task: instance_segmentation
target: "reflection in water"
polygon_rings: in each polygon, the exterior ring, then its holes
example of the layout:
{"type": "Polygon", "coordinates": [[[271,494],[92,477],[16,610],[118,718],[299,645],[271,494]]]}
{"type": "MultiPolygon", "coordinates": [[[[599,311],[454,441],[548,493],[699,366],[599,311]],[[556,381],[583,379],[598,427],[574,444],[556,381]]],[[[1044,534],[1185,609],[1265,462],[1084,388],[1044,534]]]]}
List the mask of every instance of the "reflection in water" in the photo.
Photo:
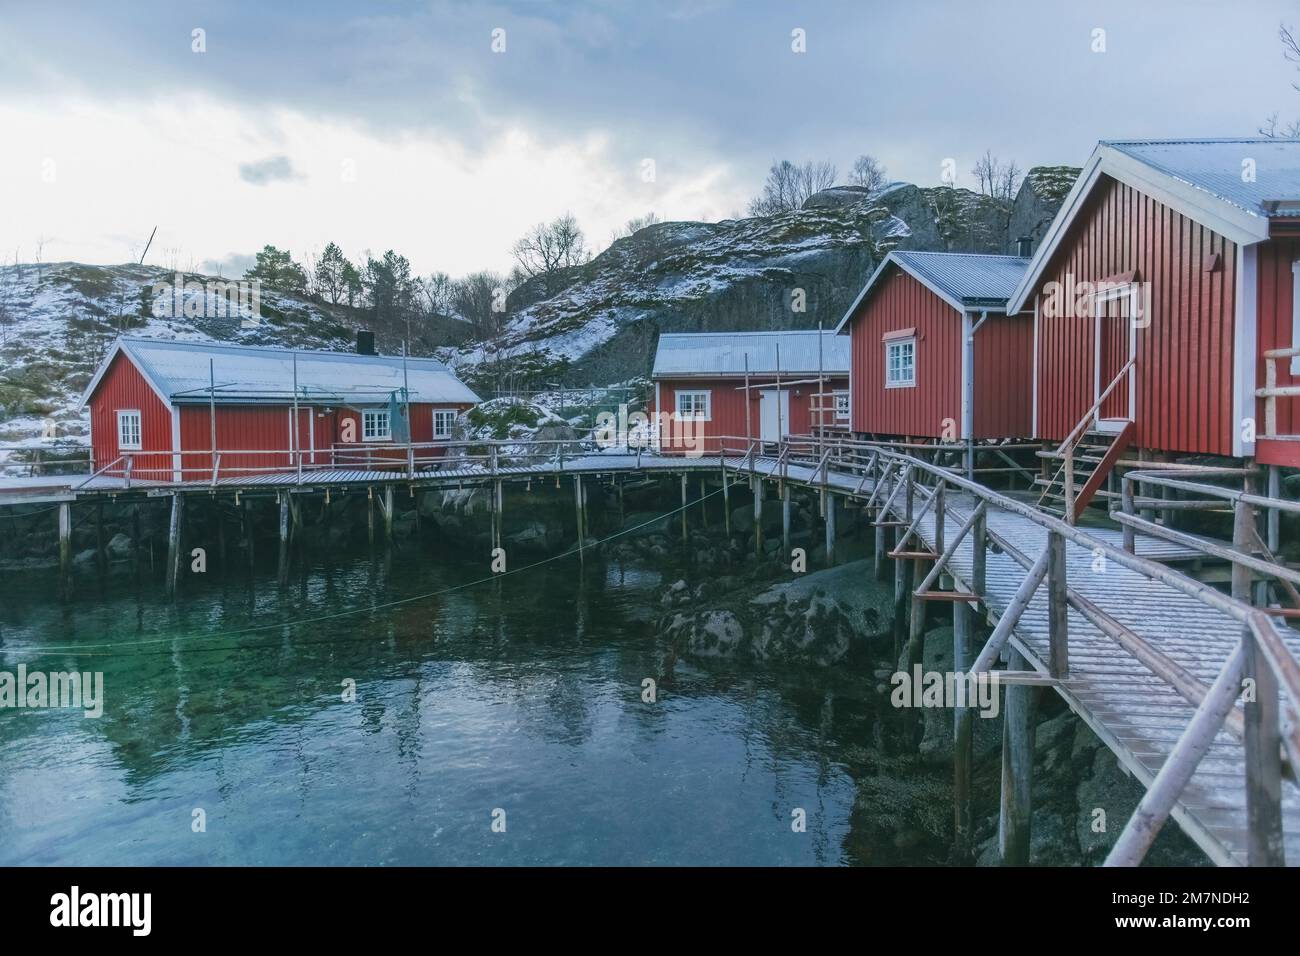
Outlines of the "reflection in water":
{"type": "Polygon", "coordinates": [[[0,668],[104,671],[105,716],[91,721],[72,711],[0,711],[0,864],[712,864],[841,863],[854,793],[844,754],[871,737],[861,674],[677,662],[655,705],[641,702],[642,679],[662,675],[666,649],[654,631],[654,572],[587,557],[584,569],[571,557],[481,585],[484,567],[412,547],[374,555],[307,555],[283,588],[272,570],[251,576],[243,566],[189,578],[182,601],[166,602],[158,586],[120,574],[103,590],[87,585],[69,605],[54,602],[52,578],[8,575],[0,585],[0,668]],[[435,590],[439,595],[385,609],[377,604],[435,590]],[[293,627],[276,624],[359,609],[363,611],[293,627]],[[808,833],[793,833],[793,808],[807,810],[808,833]],[[507,833],[491,833],[491,813],[506,809],[507,833]],[[206,812],[207,832],[191,832],[193,809],[206,812]],[[356,702],[342,699],[348,679],[356,681],[356,702]]]}

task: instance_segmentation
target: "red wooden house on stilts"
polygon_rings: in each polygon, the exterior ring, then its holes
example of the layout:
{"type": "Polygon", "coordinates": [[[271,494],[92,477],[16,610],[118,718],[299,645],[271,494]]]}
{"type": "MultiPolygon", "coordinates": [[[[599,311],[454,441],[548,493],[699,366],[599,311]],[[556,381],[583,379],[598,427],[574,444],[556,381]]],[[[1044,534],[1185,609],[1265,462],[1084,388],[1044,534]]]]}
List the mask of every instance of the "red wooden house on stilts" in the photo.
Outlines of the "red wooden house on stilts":
{"type": "Polygon", "coordinates": [[[479,400],[444,364],[430,359],[120,337],[113,345],[82,395],[82,406],[90,409],[93,471],[148,481],[212,480],[305,468],[364,468],[438,457],[449,439],[456,416],[479,400]],[[409,410],[409,441],[404,422],[409,410]]]}
{"type": "Polygon", "coordinates": [[[1007,300],[1022,279],[1029,260],[1025,257],[934,252],[893,251],[882,261],[835,329],[851,340],[851,430],[859,436],[874,439],[931,440],[971,444],[988,439],[1025,438],[1031,435],[1033,325],[1027,318],[1006,316],[1007,300]]]}
{"type": "Polygon", "coordinates": [[[831,333],[811,329],[767,332],[663,333],[659,339],[652,374],[654,389],[651,405],[658,449],[670,453],[716,453],[726,438],[775,442],[784,437],[817,434],[846,434],[849,414],[848,343],[831,333]]]}
{"type": "MultiPolygon", "coordinates": [[[[1300,466],[1300,296],[1295,277],[1300,268],[1300,142],[1275,138],[1101,142],[1084,168],[1011,299],[1008,311],[1032,317],[1035,338],[1033,435],[1075,447],[1087,441],[1095,453],[1078,456],[1080,473],[1070,483],[1081,490],[1069,515],[1072,519],[1096,492],[1126,447],[1145,458],[1205,455],[1255,459],[1262,464],[1300,466]]],[[[1043,502],[1061,501],[1062,475],[1048,484],[1043,502]]]]}

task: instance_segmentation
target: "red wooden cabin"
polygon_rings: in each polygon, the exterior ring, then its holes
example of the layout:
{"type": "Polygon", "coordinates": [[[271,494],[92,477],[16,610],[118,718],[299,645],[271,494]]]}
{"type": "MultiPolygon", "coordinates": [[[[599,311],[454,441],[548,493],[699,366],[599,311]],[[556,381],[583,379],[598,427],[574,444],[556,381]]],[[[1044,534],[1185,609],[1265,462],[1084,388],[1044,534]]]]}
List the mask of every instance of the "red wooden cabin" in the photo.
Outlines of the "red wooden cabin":
{"type": "Polygon", "coordinates": [[[845,432],[848,420],[848,343],[829,332],[793,330],[768,332],[664,333],[659,338],[652,375],[655,388],[651,404],[652,419],[657,422],[656,441],[660,451],[676,453],[718,452],[724,438],[773,442],[784,436],[845,432]]]}
{"type": "MultiPolygon", "coordinates": [[[[247,346],[120,337],[101,363],[82,396],[82,406],[90,409],[93,470],[124,475],[128,459],[133,478],[158,481],[212,479],[214,440],[221,478],[297,469],[299,456],[304,468],[358,468],[386,461],[407,461],[406,447],[393,441],[392,409],[403,410],[400,389],[408,387],[412,443],[448,442],[455,417],[479,400],[443,363],[427,359],[247,346]]],[[[439,453],[436,445],[416,450],[417,457],[428,458],[439,453]]]]}
{"type": "Polygon", "coordinates": [[[1112,438],[1109,469],[1122,446],[1164,454],[1206,454],[1257,459],[1261,463],[1300,466],[1300,389],[1300,359],[1267,352],[1300,348],[1300,294],[1294,276],[1300,268],[1300,141],[1273,138],[1100,142],[1062,207],[1010,302],[1010,311],[1032,316],[1035,338],[1034,435],[1062,441],[1079,425],[1112,438]],[[1258,397],[1272,366],[1280,393],[1258,397]]]}
{"type": "Polygon", "coordinates": [[[1029,259],[1023,257],[933,252],[893,251],[882,261],[835,329],[851,341],[851,431],[865,437],[960,440],[1031,437],[1033,326],[1026,318],[1006,316],[1007,300],[1023,276],[1029,259]]]}

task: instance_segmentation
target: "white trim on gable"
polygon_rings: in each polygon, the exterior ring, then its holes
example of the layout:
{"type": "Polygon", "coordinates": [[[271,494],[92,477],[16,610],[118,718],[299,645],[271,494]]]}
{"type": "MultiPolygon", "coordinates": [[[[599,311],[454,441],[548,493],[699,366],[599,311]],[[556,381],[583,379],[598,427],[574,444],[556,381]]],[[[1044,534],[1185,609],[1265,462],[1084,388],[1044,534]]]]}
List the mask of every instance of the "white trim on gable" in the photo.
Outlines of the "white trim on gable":
{"type": "Polygon", "coordinates": [[[120,354],[124,354],[151,389],[164,405],[169,408],[172,406],[169,396],[163,392],[128,348],[125,340],[119,336],[101,362],[82,394],[77,407],[78,412],[83,410],[115,359],[120,354]]]}
{"type": "Polygon", "coordinates": [[[1266,218],[1251,213],[1103,143],[1099,143],[1064,201],[1019,284],[1007,303],[1007,313],[1013,315],[1022,311],[1051,259],[1058,249],[1100,177],[1104,174],[1135,189],[1221,235],[1239,246],[1261,242],[1268,238],[1269,224],[1266,218]]]}
{"type": "Polygon", "coordinates": [[[1252,457],[1255,453],[1255,443],[1244,441],[1242,431],[1246,418],[1254,419],[1256,413],[1257,312],[1257,246],[1241,244],[1238,248],[1238,264],[1234,294],[1233,349],[1233,419],[1231,423],[1232,453],[1234,457],[1252,457]]]}

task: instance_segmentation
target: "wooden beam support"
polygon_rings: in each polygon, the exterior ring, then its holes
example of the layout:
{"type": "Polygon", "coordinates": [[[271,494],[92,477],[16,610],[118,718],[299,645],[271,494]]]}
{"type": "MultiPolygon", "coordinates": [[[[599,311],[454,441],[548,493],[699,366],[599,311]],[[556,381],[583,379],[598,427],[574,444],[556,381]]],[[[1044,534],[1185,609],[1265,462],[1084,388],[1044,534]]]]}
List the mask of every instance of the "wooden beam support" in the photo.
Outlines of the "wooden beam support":
{"type": "MultiPolygon", "coordinates": [[[[1005,692],[999,824],[999,848],[1002,865],[1026,866],[1030,861],[1033,768],[1036,708],[1039,691],[1036,687],[1012,684],[1006,687],[1005,692]]],[[[1024,671],[1029,668],[1028,662],[1017,650],[1011,650],[1008,662],[1008,669],[1024,671]]]]}

